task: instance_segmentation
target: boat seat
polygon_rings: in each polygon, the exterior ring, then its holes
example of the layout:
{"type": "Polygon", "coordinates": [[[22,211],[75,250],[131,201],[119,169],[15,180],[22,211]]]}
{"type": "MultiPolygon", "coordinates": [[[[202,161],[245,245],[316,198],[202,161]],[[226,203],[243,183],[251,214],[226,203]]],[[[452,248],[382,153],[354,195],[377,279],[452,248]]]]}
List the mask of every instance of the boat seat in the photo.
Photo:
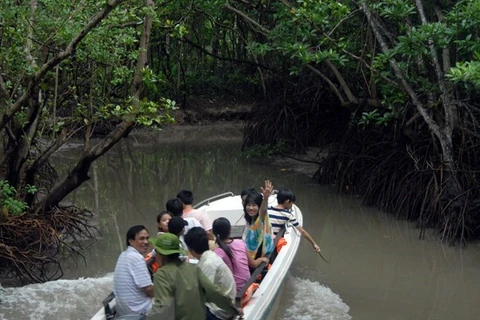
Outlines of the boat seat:
{"type": "Polygon", "coordinates": [[[236,225],[232,226],[231,227],[231,232],[230,237],[234,239],[242,239],[242,237],[245,225],[240,225],[234,226],[236,225]]]}

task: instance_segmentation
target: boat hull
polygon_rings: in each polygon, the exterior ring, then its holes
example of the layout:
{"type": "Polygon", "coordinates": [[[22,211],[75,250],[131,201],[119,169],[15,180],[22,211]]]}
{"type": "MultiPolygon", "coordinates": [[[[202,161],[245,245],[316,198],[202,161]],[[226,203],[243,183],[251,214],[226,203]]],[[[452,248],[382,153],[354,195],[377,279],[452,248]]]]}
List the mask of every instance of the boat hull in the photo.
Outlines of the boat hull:
{"type": "MultiPolygon", "coordinates": [[[[286,243],[282,248],[276,257],[274,262],[264,277],[260,285],[253,295],[248,303],[243,309],[244,314],[243,319],[248,320],[257,320],[272,319],[274,315],[280,300],[282,288],[289,269],[295,257],[300,241],[300,235],[293,226],[287,224],[284,236],[286,243]]],[[[240,196],[227,193],[206,200],[200,203],[198,209],[204,211],[212,222],[217,218],[224,217],[228,219],[232,226],[232,230],[243,230],[245,225],[245,221],[243,217],[243,209],[240,196]]],[[[105,312],[105,308],[101,308],[91,320],[107,320],[107,316],[105,312]]],[[[292,210],[298,222],[302,225],[303,221],[302,211],[294,205],[292,210]]],[[[276,205],[276,196],[272,195],[269,199],[269,205],[276,205]]],[[[112,300],[109,305],[114,308],[115,300],[112,300]]]]}

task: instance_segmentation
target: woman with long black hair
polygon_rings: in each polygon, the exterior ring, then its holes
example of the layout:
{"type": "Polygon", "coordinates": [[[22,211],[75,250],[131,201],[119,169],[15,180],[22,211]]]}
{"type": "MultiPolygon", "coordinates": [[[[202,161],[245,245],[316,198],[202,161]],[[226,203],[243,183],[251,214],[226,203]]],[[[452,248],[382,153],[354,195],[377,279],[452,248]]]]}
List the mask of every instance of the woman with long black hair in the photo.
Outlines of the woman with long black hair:
{"type": "Polygon", "coordinates": [[[232,272],[235,280],[237,291],[241,291],[248,280],[250,276],[249,267],[254,269],[264,262],[268,263],[268,259],[264,257],[253,259],[248,253],[246,245],[242,239],[230,239],[231,225],[228,219],[222,217],[217,219],[213,223],[212,230],[216,238],[216,242],[218,247],[213,251],[220,256],[232,272]]]}

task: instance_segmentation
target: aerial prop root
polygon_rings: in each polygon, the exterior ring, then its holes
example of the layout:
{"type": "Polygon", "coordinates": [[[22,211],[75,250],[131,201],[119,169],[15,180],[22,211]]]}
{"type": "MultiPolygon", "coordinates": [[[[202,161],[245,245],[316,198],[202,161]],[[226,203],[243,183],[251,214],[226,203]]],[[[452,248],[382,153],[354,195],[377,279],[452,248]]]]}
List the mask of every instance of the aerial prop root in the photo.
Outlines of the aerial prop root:
{"type": "Polygon", "coordinates": [[[6,221],[0,224],[0,278],[10,280],[16,285],[48,281],[60,278],[63,274],[60,258],[67,256],[72,257],[77,261],[79,257],[85,259],[81,252],[85,246],[86,240],[95,240],[99,233],[97,228],[90,224],[91,212],[72,206],[67,207],[56,207],[48,213],[34,214],[25,213],[16,217],[11,217],[6,221]]]}

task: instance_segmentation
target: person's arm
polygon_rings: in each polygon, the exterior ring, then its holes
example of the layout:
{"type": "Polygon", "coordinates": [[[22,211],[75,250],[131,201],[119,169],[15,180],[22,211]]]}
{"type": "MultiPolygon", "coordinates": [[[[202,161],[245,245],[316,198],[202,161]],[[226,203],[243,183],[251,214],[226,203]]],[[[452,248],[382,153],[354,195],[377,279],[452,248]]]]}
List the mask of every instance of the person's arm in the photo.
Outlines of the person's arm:
{"type": "Polygon", "coordinates": [[[149,297],[153,297],[154,295],[154,287],[153,285],[149,285],[149,286],[142,288],[142,289],[147,296],[149,297]]]}
{"type": "Polygon", "coordinates": [[[214,284],[215,278],[216,269],[211,266],[212,265],[204,264],[200,264],[202,265],[198,265],[198,267],[207,278],[214,284]]]}
{"type": "Polygon", "coordinates": [[[143,259],[137,259],[133,264],[129,265],[129,269],[131,274],[133,275],[133,279],[135,284],[139,290],[143,291],[148,297],[153,297],[153,286],[152,281],[147,265],[143,259]]]}
{"type": "Polygon", "coordinates": [[[197,273],[200,286],[204,290],[206,299],[209,302],[213,303],[221,309],[233,315],[242,314],[242,310],[240,308],[236,308],[233,302],[230,297],[222,293],[217,286],[212,283],[203,273],[198,267],[197,269],[197,273]]]}
{"type": "Polygon", "coordinates": [[[156,306],[161,308],[169,305],[170,298],[174,296],[172,284],[170,282],[166,273],[160,269],[154,274],[154,284],[153,288],[155,301],[156,306]]]}
{"type": "Polygon", "coordinates": [[[299,226],[296,227],[301,234],[303,236],[311,243],[313,247],[315,252],[320,252],[320,248],[309,234],[303,227],[299,226]]]}
{"type": "Polygon", "coordinates": [[[250,267],[255,269],[263,262],[267,263],[268,265],[269,259],[266,257],[262,257],[255,259],[252,258],[248,252],[247,250],[246,253],[246,254],[248,258],[248,263],[250,267]]]}
{"type": "Polygon", "coordinates": [[[172,316],[174,313],[175,308],[174,301],[174,289],[172,284],[168,277],[167,273],[163,272],[159,270],[154,277],[154,299],[151,310],[148,312],[147,319],[173,319],[172,316]]]}
{"type": "Polygon", "coordinates": [[[259,216],[262,222],[263,220],[264,222],[265,217],[267,214],[267,209],[269,196],[270,196],[273,190],[273,186],[270,180],[265,180],[265,184],[263,188],[261,186],[261,191],[263,196],[263,200],[262,201],[261,206],[259,209],[259,216]]]}

